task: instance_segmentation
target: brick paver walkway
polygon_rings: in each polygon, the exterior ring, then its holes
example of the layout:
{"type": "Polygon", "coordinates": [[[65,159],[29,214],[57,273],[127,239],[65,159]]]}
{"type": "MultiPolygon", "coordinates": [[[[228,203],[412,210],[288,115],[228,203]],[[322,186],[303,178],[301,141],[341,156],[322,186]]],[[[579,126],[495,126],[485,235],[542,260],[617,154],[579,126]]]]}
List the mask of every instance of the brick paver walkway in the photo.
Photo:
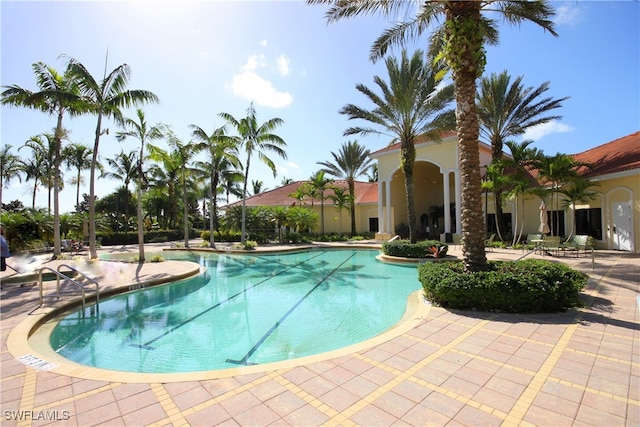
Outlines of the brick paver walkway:
{"type": "MultiPolygon", "coordinates": [[[[585,294],[586,308],[558,314],[515,315],[454,311],[431,307],[409,327],[387,339],[339,356],[302,365],[203,380],[131,382],[120,376],[90,379],[27,367],[7,347],[8,335],[31,315],[38,302],[37,288],[5,284],[1,292],[1,397],[3,426],[182,425],[206,426],[221,425],[297,425],[386,426],[390,425],[545,426],[640,426],[640,257],[629,254],[599,250],[594,263],[590,258],[559,258],[591,276],[585,294]]],[[[185,272],[183,267],[172,266],[171,271],[163,264],[146,264],[142,271],[119,271],[131,281],[185,272]]],[[[492,259],[514,259],[523,254],[516,251],[496,250],[487,254],[492,259]]]]}

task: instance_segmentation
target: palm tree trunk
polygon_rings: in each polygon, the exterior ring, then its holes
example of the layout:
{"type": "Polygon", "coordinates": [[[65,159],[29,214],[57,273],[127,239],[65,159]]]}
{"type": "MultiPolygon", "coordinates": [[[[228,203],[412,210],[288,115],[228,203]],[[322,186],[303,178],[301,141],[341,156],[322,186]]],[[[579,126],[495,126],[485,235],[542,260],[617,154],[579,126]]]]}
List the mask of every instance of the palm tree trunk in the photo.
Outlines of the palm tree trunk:
{"type": "Polygon", "coordinates": [[[90,176],[89,214],[89,245],[90,259],[97,259],[96,238],[95,215],[95,175],[97,164],[98,151],[101,129],[102,111],[100,111],[98,115],[98,122],[96,128],[94,145],[92,157],[90,176]]]}
{"type": "Polygon", "coordinates": [[[53,226],[54,238],[54,250],[53,259],[56,259],[61,253],[60,213],[59,199],[60,183],[61,149],[62,123],[63,113],[59,112],[57,120],[57,124],[54,138],[55,138],[54,180],[54,222],[53,226]]]}
{"type": "Polygon", "coordinates": [[[247,156],[246,168],[243,186],[243,197],[242,210],[241,231],[241,244],[245,245],[244,244],[246,240],[246,206],[247,188],[249,171],[250,155],[249,153],[247,156]]]}
{"type": "Polygon", "coordinates": [[[350,198],[349,202],[350,206],[351,228],[351,236],[355,236],[356,232],[355,209],[355,188],[354,179],[350,178],[348,181],[348,185],[350,194],[350,198]]]}
{"type": "Polygon", "coordinates": [[[405,141],[405,146],[401,148],[401,158],[400,163],[405,176],[405,183],[406,195],[409,237],[411,243],[415,243],[417,240],[417,236],[415,232],[416,217],[415,210],[415,202],[414,191],[413,174],[415,159],[415,147],[413,144],[413,140],[409,141],[405,141]]]}
{"type": "Polygon", "coordinates": [[[210,217],[209,225],[210,233],[210,248],[215,248],[215,241],[214,237],[215,229],[216,202],[216,195],[217,184],[215,184],[215,178],[212,176],[210,187],[210,206],[211,206],[209,215],[210,217]]]}
{"type": "Polygon", "coordinates": [[[185,248],[189,248],[189,229],[188,224],[189,226],[188,210],[187,195],[186,182],[185,173],[183,169],[182,176],[183,198],[183,218],[184,236],[184,240],[185,248]]]}
{"type": "Polygon", "coordinates": [[[144,238],[144,221],[142,205],[142,198],[143,194],[142,187],[142,181],[139,177],[137,188],[137,221],[138,235],[139,259],[139,263],[145,263],[144,238]]]}
{"type": "Polygon", "coordinates": [[[487,263],[484,241],[485,228],[483,211],[478,139],[479,133],[479,121],[476,106],[476,81],[482,70],[483,39],[480,27],[480,2],[468,1],[450,2],[446,11],[446,39],[450,43],[446,55],[453,72],[453,76],[456,87],[456,128],[458,136],[460,181],[461,181],[461,205],[460,209],[463,246],[463,259],[466,271],[473,272],[485,270],[487,263]]]}

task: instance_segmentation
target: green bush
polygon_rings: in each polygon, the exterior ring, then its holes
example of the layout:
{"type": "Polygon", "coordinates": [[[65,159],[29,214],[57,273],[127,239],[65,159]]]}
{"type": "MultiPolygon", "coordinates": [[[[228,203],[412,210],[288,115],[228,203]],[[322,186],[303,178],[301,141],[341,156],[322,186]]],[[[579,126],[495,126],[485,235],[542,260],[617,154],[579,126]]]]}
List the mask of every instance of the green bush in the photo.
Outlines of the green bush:
{"type": "Polygon", "coordinates": [[[419,266],[419,278],[422,284],[426,298],[436,305],[453,309],[468,309],[516,313],[558,312],[580,305],[579,294],[586,284],[587,276],[565,265],[542,260],[529,260],[519,261],[488,261],[488,271],[473,273],[464,272],[464,265],[462,261],[441,262],[426,263],[419,266]]]}
{"type": "MultiPolygon", "coordinates": [[[[220,232],[216,231],[214,237],[215,242],[237,242],[241,240],[241,232],[237,231],[230,231],[220,232]]],[[[200,233],[200,237],[206,242],[210,242],[210,234],[209,230],[205,230],[200,233]]]]}
{"type": "Polygon", "coordinates": [[[448,245],[442,243],[436,240],[426,240],[413,244],[408,240],[396,240],[383,243],[382,248],[384,254],[390,256],[410,258],[425,258],[429,256],[434,256],[434,252],[438,254],[438,258],[445,256],[448,250],[448,245]]]}

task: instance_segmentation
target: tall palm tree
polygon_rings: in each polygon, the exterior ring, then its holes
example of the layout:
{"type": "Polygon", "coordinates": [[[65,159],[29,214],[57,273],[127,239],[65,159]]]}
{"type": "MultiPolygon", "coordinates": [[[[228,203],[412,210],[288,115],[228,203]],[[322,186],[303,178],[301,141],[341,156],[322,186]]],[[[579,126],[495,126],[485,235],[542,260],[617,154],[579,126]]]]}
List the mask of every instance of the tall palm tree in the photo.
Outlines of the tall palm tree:
{"type": "Polygon", "coordinates": [[[55,160],[58,142],[53,133],[44,133],[39,135],[33,136],[26,141],[21,148],[27,147],[31,149],[33,155],[39,159],[39,167],[42,173],[39,179],[42,184],[47,187],[48,193],[48,213],[51,214],[52,190],[55,194],[56,189],[60,189],[63,187],[61,173],[55,173],[56,161],[55,160]],[[59,184],[56,186],[56,181],[59,184]]]}
{"type": "Polygon", "coordinates": [[[70,183],[76,185],[76,207],[80,202],[80,184],[83,182],[81,172],[90,168],[92,152],[90,147],[84,145],[79,143],[72,143],[63,149],[63,157],[65,160],[68,169],[75,168],[76,170],[76,175],[70,183]]]}
{"type": "Polygon", "coordinates": [[[361,134],[366,135],[370,133],[388,135],[393,138],[392,143],[400,142],[400,165],[404,175],[409,228],[409,238],[412,243],[416,242],[417,236],[415,232],[416,222],[413,175],[416,153],[414,144],[418,135],[437,141],[441,139],[441,133],[455,129],[455,117],[450,106],[454,96],[454,88],[451,84],[439,89],[440,76],[444,69],[444,65],[428,66],[423,60],[424,53],[418,49],[410,58],[403,48],[400,61],[392,57],[385,59],[389,82],[378,76],[374,76],[374,81],[379,87],[381,95],[361,84],[356,86],[357,90],[366,96],[377,107],[371,111],[351,104],[344,107],[339,113],[348,115],[350,119],[361,119],[369,122],[376,127],[353,127],[346,130],[343,135],[361,134]]]}
{"type": "MultiPolygon", "coordinates": [[[[528,128],[562,118],[558,115],[551,115],[550,111],[562,107],[562,102],[569,98],[555,99],[551,97],[541,98],[549,89],[549,81],[536,88],[532,87],[525,88],[522,83],[523,76],[519,76],[512,82],[507,70],[499,74],[493,73],[489,76],[481,78],[478,96],[478,111],[480,122],[480,135],[492,148],[492,161],[499,161],[503,156],[503,144],[511,137],[523,134],[528,128]]],[[[503,188],[498,187],[493,190],[494,198],[494,208],[497,228],[499,236],[506,235],[506,224],[502,215],[502,196],[503,188]]]]}
{"type": "Polygon", "coordinates": [[[372,159],[369,158],[370,151],[358,143],[356,139],[342,144],[338,154],[331,152],[334,161],[316,162],[324,167],[322,170],[336,178],[343,179],[347,182],[350,196],[349,202],[350,204],[349,208],[351,219],[351,234],[356,235],[355,206],[355,179],[367,172],[371,165],[372,159]]]}
{"type": "Polygon", "coordinates": [[[122,182],[125,190],[126,197],[125,212],[125,221],[126,227],[125,231],[128,231],[129,209],[129,197],[130,193],[129,188],[131,182],[135,179],[138,174],[137,163],[137,156],[136,151],[132,150],[127,153],[123,150],[114,157],[107,159],[108,164],[112,169],[112,171],[101,171],[100,177],[111,178],[122,182]]]}
{"type": "Polygon", "coordinates": [[[220,113],[219,116],[226,120],[228,124],[234,128],[238,134],[235,138],[238,144],[246,153],[246,161],[244,165],[244,177],[242,197],[242,219],[241,242],[244,245],[246,238],[246,204],[248,181],[251,157],[255,153],[258,157],[273,173],[274,179],[277,175],[275,164],[272,159],[267,156],[270,151],[284,159],[288,158],[283,148],[286,147],[286,142],[279,136],[272,132],[279,126],[283,124],[283,120],[279,118],[273,118],[268,120],[262,124],[258,124],[255,109],[252,102],[247,111],[247,116],[239,120],[227,113],[220,113]]]}
{"type": "Polygon", "coordinates": [[[9,183],[16,178],[22,183],[22,173],[24,173],[24,166],[19,156],[11,152],[12,145],[6,143],[0,150],[0,209],[2,209],[2,192],[3,188],[8,188],[9,183]]]}
{"type": "Polygon", "coordinates": [[[319,195],[321,204],[321,213],[320,217],[321,227],[321,234],[324,235],[325,233],[324,208],[324,204],[325,198],[324,194],[327,189],[331,188],[330,185],[334,180],[325,176],[325,170],[320,170],[313,174],[310,178],[309,182],[310,188],[316,192],[319,195]]]}
{"type": "Polygon", "coordinates": [[[136,180],[137,194],[137,218],[139,261],[141,263],[145,262],[144,245],[144,220],[142,199],[143,195],[143,189],[147,184],[143,169],[143,163],[145,156],[145,143],[162,138],[164,136],[167,129],[165,125],[160,123],[153,126],[149,126],[146,120],[144,112],[139,107],[136,111],[137,121],[130,118],[125,118],[122,124],[125,131],[117,132],[116,138],[120,143],[130,137],[140,141],[140,150],[137,159],[136,171],[134,175],[136,180]]]}
{"type": "Polygon", "coordinates": [[[90,180],[89,209],[89,231],[90,259],[97,259],[96,242],[95,211],[95,176],[99,151],[99,142],[103,133],[108,133],[108,128],[103,131],[102,124],[103,117],[112,119],[119,124],[124,121],[121,109],[144,103],[158,102],[157,96],[150,91],[142,90],[126,90],[132,72],[127,64],[122,64],[107,74],[107,63],[106,59],[103,79],[98,82],[84,66],[74,58],[67,57],[69,69],[77,81],[84,104],[91,113],[97,115],[97,120],[91,165],[90,180]]]}
{"type": "Polygon", "coordinates": [[[169,151],[153,145],[149,145],[152,159],[161,161],[176,173],[178,178],[178,182],[182,191],[183,215],[184,243],[185,247],[189,248],[189,217],[188,213],[189,179],[197,172],[190,165],[191,160],[198,152],[198,145],[191,143],[183,143],[176,135],[170,134],[168,136],[169,151]]]}
{"type": "Polygon", "coordinates": [[[524,223],[524,218],[525,214],[524,205],[527,193],[535,194],[539,187],[532,187],[529,172],[530,169],[537,164],[543,153],[538,148],[529,147],[534,141],[527,140],[520,143],[512,141],[504,141],[504,144],[508,147],[511,154],[511,158],[505,158],[501,161],[506,165],[498,169],[503,170],[507,169],[510,172],[502,175],[508,179],[507,186],[510,190],[507,194],[515,199],[515,218],[513,230],[513,238],[512,245],[514,245],[521,239],[524,223]],[[522,224],[518,228],[519,217],[518,210],[520,194],[523,196],[522,205],[522,224]]]}
{"type": "Polygon", "coordinates": [[[478,145],[479,122],[476,104],[476,82],[483,72],[486,60],[485,43],[497,44],[498,38],[495,16],[499,14],[510,24],[519,24],[525,21],[532,21],[556,36],[552,19],[554,12],[548,1],[490,0],[479,1],[449,0],[410,2],[405,0],[366,0],[355,2],[339,0],[306,0],[311,4],[327,4],[331,6],[326,15],[329,22],[361,15],[380,14],[387,17],[410,16],[407,20],[392,25],[373,44],[370,54],[372,60],[380,59],[392,45],[400,44],[408,37],[416,37],[431,29],[433,24],[443,23],[434,29],[430,38],[430,57],[445,61],[452,72],[456,96],[456,129],[458,136],[458,145],[461,188],[461,216],[463,244],[463,258],[466,271],[474,272],[486,269],[484,227],[478,226],[484,222],[481,200],[481,177],[478,145]],[[494,14],[486,17],[483,12],[494,14]]]}
{"type": "Polygon", "coordinates": [[[210,235],[210,247],[215,248],[214,234],[217,227],[217,201],[218,189],[223,176],[223,172],[231,167],[235,170],[241,165],[238,156],[238,148],[235,140],[226,136],[226,127],[220,127],[214,130],[211,134],[208,134],[201,128],[193,124],[189,126],[193,129],[192,136],[194,144],[199,144],[196,149],[206,151],[209,156],[208,162],[197,162],[196,167],[208,173],[209,183],[209,187],[208,191],[211,209],[209,225],[210,235]]]}
{"type": "MultiPolygon", "coordinates": [[[[76,116],[86,111],[86,105],[82,102],[75,77],[68,67],[62,75],[52,67],[40,62],[32,64],[38,87],[38,91],[32,91],[16,85],[4,86],[1,102],[2,104],[36,109],[57,117],[57,122],[53,136],[55,143],[53,162],[53,183],[61,183],[60,171],[62,147],[62,140],[65,136],[62,123],[65,114],[76,116]]],[[[61,253],[60,220],[59,193],[61,187],[54,184],[54,217],[53,226],[54,248],[53,259],[57,258],[61,253]]]]}

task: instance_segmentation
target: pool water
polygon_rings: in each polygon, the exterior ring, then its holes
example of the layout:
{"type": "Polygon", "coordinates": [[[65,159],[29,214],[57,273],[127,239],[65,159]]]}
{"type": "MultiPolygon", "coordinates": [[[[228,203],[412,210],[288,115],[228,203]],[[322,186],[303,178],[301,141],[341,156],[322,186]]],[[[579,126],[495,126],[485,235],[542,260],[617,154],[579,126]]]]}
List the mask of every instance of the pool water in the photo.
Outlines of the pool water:
{"type": "Polygon", "coordinates": [[[242,255],[167,252],[163,254],[164,258],[193,260],[207,267],[205,274],[170,284],[118,295],[100,302],[99,309],[89,307],[64,317],[53,330],[50,340],[54,350],[66,358],[85,365],[114,370],[151,373],[169,373],[224,369],[246,365],[262,364],[316,354],[351,345],[371,338],[387,330],[400,320],[405,311],[408,296],[420,288],[416,267],[387,264],[376,260],[377,250],[311,250],[298,253],[242,255]]]}

